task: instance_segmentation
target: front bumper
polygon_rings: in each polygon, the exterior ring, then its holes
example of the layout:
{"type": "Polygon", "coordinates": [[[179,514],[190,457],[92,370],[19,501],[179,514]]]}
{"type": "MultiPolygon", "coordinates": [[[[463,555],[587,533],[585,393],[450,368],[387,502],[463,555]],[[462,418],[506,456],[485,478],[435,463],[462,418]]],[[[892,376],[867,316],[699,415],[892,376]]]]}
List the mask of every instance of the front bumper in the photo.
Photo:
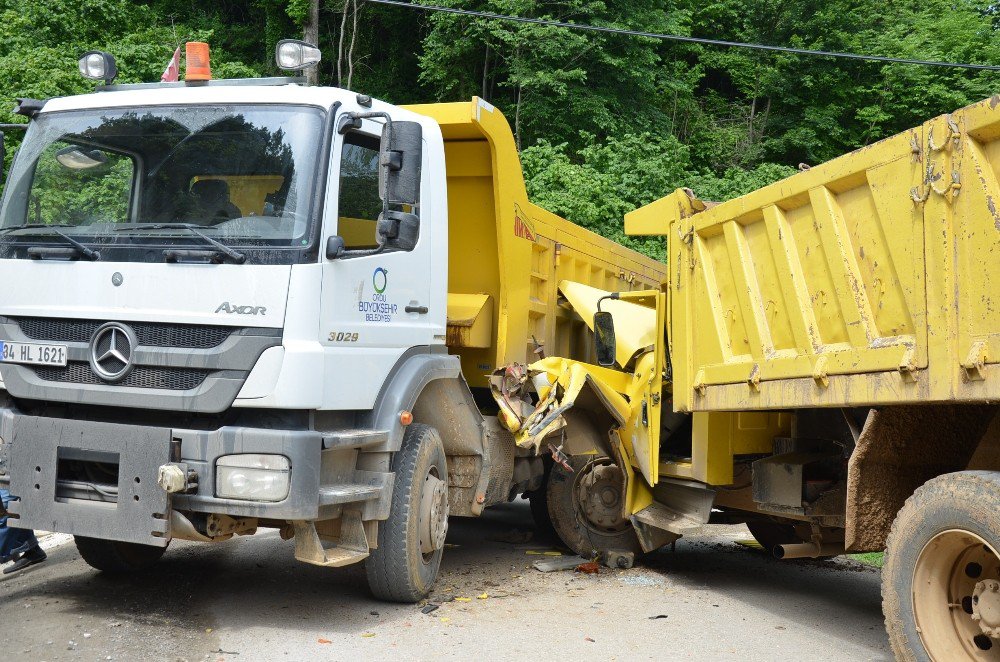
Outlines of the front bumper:
{"type": "Polygon", "coordinates": [[[152,545],[165,546],[170,538],[170,511],[225,514],[234,517],[252,517],[277,520],[315,520],[339,516],[339,508],[348,501],[328,498],[331,492],[344,493],[344,487],[356,484],[361,473],[371,487],[365,494],[365,519],[381,518],[391,496],[392,475],[357,470],[358,449],[324,450],[323,434],[307,430],[279,430],[229,426],[210,431],[189,430],[29,416],[8,408],[0,410],[0,469],[7,468],[10,493],[21,500],[11,503],[12,526],[152,545]],[[279,454],[288,458],[291,466],[289,495],[280,502],[265,503],[215,497],[215,465],[220,456],[241,453],[279,454]],[[60,461],[69,459],[119,464],[117,490],[106,486],[103,490],[83,481],[69,481],[59,474],[60,461]],[[156,483],[159,466],[172,462],[182,462],[197,473],[198,485],[192,493],[169,495],[156,483]]]}

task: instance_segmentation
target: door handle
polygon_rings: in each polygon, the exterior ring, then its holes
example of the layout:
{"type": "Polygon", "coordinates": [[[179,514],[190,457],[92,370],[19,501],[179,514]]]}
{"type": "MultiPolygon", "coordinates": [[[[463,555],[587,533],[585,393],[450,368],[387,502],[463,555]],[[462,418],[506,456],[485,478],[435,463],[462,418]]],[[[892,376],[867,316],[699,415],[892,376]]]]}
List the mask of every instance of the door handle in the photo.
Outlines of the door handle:
{"type": "Polygon", "coordinates": [[[404,307],[404,312],[408,313],[428,314],[429,310],[427,306],[417,305],[408,305],[404,307]]]}

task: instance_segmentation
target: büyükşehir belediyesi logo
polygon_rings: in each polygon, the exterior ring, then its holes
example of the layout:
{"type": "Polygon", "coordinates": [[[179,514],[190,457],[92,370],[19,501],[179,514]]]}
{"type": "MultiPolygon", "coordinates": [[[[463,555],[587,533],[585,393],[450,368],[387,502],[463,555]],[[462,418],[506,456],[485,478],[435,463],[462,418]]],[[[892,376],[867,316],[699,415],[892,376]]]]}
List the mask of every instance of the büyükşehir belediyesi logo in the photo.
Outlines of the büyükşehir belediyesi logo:
{"type": "Polygon", "coordinates": [[[376,294],[381,294],[387,289],[387,271],[385,268],[379,267],[374,270],[373,277],[373,286],[376,294]]]}

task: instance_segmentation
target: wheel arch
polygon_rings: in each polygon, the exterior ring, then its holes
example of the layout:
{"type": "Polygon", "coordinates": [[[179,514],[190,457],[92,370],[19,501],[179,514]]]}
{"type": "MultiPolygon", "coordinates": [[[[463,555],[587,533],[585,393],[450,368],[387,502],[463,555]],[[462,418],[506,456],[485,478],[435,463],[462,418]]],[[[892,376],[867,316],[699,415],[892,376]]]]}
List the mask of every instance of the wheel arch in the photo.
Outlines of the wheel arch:
{"type": "Polygon", "coordinates": [[[893,520],[905,502],[920,486],[939,475],[971,468],[974,460],[986,464],[975,468],[1000,470],[1000,419],[997,405],[937,404],[933,405],[884,407],[870,412],[849,459],[847,480],[845,546],[848,552],[883,551],[893,520]]]}
{"type": "Polygon", "coordinates": [[[384,430],[388,432],[388,438],[382,445],[368,449],[368,452],[396,452],[401,448],[405,427],[400,420],[400,413],[404,411],[413,411],[423,391],[430,383],[444,379],[461,379],[461,365],[458,357],[442,353],[432,353],[425,347],[411,350],[403,355],[383,384],[372,410],[366,413],[363,427],[375,430],[384,430]]]}

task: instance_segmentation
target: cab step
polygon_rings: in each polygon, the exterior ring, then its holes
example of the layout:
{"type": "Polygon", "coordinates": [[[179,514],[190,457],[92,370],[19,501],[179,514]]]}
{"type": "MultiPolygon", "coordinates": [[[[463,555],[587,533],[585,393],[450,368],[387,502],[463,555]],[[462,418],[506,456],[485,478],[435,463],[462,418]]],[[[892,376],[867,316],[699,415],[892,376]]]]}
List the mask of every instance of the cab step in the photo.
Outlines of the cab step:
{"type": "Polygon", "coordinates": [[[293,521],[295,548],[294,557],[300,561],[326,567],[339,567],[355,563],[365,559],[369,554],[369,546],[359,510],[344,511],[342,516],[340,537],[337,543],[324,545],[317,532],[314,521],[293,521]]]}
{"type": "Polygon", "coordinates": [[[349,484],[321,487],[319,491],[319,505],[324,506],[365,501],[379,497],[383,489],[381,485],[349,484]]]}
{"type": "Polygon", "coordinates": [[[387,442],[389,438],[389,431],[381,430],[349,429],[325,433],[322,438],[324,450],[330,450],[352,448],[361,448],[378,445],[387,442]]]}

